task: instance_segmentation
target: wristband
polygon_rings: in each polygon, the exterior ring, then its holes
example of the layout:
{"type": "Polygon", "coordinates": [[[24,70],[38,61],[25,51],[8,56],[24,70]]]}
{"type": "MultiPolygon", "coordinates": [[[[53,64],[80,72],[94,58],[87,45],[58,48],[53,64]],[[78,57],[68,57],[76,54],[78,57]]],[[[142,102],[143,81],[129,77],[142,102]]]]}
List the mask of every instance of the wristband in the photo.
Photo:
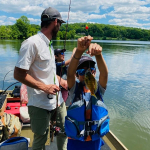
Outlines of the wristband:
{"type": "Polygon", "coordinates": [[[76,58],[74,54],[73,57],[74,58],[78,60],[80,60],[81,56],[80,58],[76,58]]]}

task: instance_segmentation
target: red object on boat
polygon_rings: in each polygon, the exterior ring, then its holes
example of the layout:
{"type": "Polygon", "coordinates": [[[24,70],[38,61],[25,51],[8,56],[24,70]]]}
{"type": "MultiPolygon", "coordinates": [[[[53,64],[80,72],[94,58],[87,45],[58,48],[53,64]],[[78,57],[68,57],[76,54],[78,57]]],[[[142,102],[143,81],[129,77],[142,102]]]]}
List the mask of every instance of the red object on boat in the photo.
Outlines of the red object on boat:
{"type": "Polygon", "coordinates": [[[64,100],[64,102],[66,102],[68,95],[68,90],[67,90],[63,88],[61,88],[62,96],[64,100]]]}
{"type": "MultiPolygon", "coordinates": [[[[18,116],[20,119],[20,102],[15,102],[11,103],[7,103],[6,105],[6,108],[5,112],[9,114],[12,114],[18,116]],[[7,110],[8,107],[10,109],[7,110]]],[[[22,106],[26,106],[26,104],[22,104],[22,106]]]]}
{"type": "Polygon", "coordinates": [[[28,103],[28,99],[27,86],[23,84],[22,83],[20,90],[20,100],[21,104],[27,104],[28,103]]]}

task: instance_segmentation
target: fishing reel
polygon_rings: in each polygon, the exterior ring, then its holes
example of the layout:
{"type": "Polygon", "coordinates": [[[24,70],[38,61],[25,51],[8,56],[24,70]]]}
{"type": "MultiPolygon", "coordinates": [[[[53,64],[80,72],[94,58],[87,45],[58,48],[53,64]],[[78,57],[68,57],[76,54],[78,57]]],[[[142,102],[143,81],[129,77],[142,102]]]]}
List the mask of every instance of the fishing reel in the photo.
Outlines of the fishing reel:
{"type": "Polygon", "coordinates": [[[60,127],[53,126],[51,129],[51,133],[54,133],[54,136],[57,136],[60,132],[61,134],[61,130],[60,127]]]}

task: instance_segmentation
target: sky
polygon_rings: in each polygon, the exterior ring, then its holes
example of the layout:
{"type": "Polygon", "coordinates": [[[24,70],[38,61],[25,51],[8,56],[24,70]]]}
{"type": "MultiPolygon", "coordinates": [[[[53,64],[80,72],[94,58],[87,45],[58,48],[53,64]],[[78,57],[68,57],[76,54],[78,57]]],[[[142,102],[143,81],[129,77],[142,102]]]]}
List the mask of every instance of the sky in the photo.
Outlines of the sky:
{"type": "Polygon", "coordinates": [[[61,14],[63,20],[68,21],[68,23],[99,23],[104,24],[117,25],[129,27],[133,27],[145,29],[150,29],[150,0],[71,0],[71,6],[69,16],[69,21],[68,19],[68,15],[70,0],[43,0],[45,1],[39,0],[0,0],[0,25],[11,25],[15,24],[17,19],[24,15],[25,16],[30,20],[30,24],[36,24],[40,25],[40,18],[41,14],[45,8],[52,7],[56,8],[61,14]]]}

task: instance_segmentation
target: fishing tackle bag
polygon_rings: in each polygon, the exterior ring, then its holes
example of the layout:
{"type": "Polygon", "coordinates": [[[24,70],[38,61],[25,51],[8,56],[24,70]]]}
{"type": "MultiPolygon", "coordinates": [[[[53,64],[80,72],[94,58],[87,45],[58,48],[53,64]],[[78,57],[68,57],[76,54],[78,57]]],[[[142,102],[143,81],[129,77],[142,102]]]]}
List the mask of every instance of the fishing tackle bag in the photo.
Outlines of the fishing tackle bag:
{"type": "Polygon", "coordinates": [[[1,143],[0,144],[0,150],[28,150],[28,140],[24,137],[15,137],[11,138],[1,143]]]}
{"type": "Polygon", "coordinates": [[[10,138],[20,136],[21,132],[21,122],[19,121],[19,117],[16,116],[11,114],[5,113],[4,112],[3,116],[0,116],[0,142],[4,141],[10,138]]]}

